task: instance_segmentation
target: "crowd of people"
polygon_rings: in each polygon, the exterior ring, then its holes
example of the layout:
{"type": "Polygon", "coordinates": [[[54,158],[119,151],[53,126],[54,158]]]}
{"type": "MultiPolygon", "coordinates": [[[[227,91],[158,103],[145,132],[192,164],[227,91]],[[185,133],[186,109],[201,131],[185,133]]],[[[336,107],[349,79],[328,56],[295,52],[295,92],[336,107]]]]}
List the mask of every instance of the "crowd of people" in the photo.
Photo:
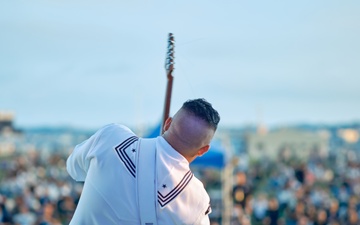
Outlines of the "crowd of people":
{"type": "Polygon", "coordinates": [[[309,158],[302,161],[280,157],[274,161],[261,161],[250,166],[248,171],[238,171],[235,176],[236,180],[232,195],[235,210],[232,224],[237,225],[243,225],[247,224],[258,225],[262,224],[267,225],[360,225],[360,161],[354,151],[344,151],[346,152],[332,154],[326,157],[322,157],[316,154],[312,154],[309,158]]]}
{"type": "MultiPolygon", "coordinates": [[[[326,224],[333,225],[351,225],[360,224],[360,164],[355,154],[346,153],[346,157],[327,157],[323,158],[315,154],[305,161],[286,160],[280,157],[275,161],[266,160],[250,165],[246,171],[236,171],[234,174],[235,186],[230,194],[233,200],[234,208],[233,212],[232,225],[244,225],[248,224],[257,225],[263,224],[268,225],[322,225],[326,224]]],[[[47,157],[36,151],[32,151],[0,159],[0,225],[14,224],[19,225],[53,225],[68,224],[73,214],[82,190],[82,184],[72,180],[68,174],[65,167],[67,154],[52,154],[47,157]]],[[[221,217],[211,217],[212,224],[221,224],[221,217]]]]}
{"type": "Polygon", "coordinates": [[[0,179],[0,225],[6,225],[10,224],[21,225],[57,225],[68,224],[75,210],[82,188],[82,184],[74,182],[69,176],[66,170],[65,163],[66,157],[63,155],[55,154],[48,157],[43,157],[37,151],[32,151],[1,159],[0,164],[1,168],[0,179]]]}

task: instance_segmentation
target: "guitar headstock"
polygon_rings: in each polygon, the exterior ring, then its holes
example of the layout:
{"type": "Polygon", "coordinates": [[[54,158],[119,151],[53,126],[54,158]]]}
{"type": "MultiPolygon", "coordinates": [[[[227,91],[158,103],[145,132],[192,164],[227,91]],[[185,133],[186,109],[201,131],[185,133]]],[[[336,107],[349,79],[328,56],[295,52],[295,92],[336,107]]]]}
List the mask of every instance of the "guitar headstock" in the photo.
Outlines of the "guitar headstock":
{"type": "Polygon", "coordinates": [[[168,49],[165,63],[165,67],[167,75],[168,76],[172,76],[171,74],[174,69],[174,43],[175,43],[173,34],[171,33],[169,33],[168,42],[168,49]]]}

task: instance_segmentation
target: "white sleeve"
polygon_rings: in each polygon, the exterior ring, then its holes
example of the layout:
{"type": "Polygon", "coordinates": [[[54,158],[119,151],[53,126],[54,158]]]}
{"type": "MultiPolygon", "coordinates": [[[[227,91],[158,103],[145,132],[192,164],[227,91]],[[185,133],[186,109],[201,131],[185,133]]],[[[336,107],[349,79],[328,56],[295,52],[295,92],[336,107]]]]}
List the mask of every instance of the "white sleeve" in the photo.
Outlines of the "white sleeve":
{"type": "Polygon", "coordinates": [[[102,129],[98,131],[88,139],[86,140],[80,144],[76,145],[73,151],[66,161],[66,167],[68,172],[73,179],[77,181],[85,181],[86,176],[89,166],[91,159],[89,156],[97,141],[99,136],[100,136],[103,129],[102,129]]]}
{"type": "Polygon", "coordinates": [[[198,225],[210,225],[209,215],[208,217],[208,215],[204,215],[201,219],[200,217],[200,221],[197,223],[195,224],[198,225]]]}
{"type": "Polygon", "coordinates": [[[211,213],[211,209],[210,205],[209,205],[206,211],[203,211],[194,224],[195,225],[210,225],[209,213],[210,214],[211,213]]]}

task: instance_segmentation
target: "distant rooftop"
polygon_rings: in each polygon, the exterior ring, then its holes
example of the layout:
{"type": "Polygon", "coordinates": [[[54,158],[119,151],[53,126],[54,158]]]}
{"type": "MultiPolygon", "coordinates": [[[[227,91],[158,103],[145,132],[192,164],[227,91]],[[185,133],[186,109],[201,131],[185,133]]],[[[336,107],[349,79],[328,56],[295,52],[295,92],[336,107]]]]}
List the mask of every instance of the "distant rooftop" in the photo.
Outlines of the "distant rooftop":
{"type": "Polygon", "coordinates": [[[13,121],[14,117],[14,113],[7,111],[0,111],[0,122],[5,121],[13,121]]]}
{"type": "Polygon", "coordinates": [[[0,134],[19,133],[20,131],[14,128],[13,123],[14,118],[14,114],[13,112],[5,111],[0,111],[0,134]]]}

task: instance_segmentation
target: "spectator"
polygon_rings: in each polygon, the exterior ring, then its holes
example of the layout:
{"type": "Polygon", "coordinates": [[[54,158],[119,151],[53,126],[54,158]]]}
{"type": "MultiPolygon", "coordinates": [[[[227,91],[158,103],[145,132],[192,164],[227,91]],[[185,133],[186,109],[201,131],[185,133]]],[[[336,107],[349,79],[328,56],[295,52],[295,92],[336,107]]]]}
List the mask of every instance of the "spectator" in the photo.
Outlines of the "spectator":
{"type": "Polygon", "coordinates": [[[264,219],[265,219],[268,208],[268,202],[265,194],[260,194],[260,195],[255,198],[254,197],[253,208],[253,223],[254,225],[258,224],[262,224],[264,219]]]}
{"type": "Polygon", "coordinates": [[[15,224],[18,225],[32,225],[34,224],[36,220],[36,216],[34,213],[30,212],[28,206],[27,206],[24,204],[23,204],[19,206],[19,213],[15,214],[13,219],[15,224]]]}
{"type": "Polygon", "coordinates": [[[245,173],[243,172],[239,172],[236,176],[236,184],[234,187],[232,192],[232,196],[235,206],[239,206],[243,209],[245,208],[245,204],[249,195],[250,195],[250,188],[248,184],[247,183],[247,177],[245,173]]]}
{"type": "Polygon", "coordinates": [[[328,210],[328,216],[329,222],[336,221],[338,221],[340,219],[339,214],[339,203],[337,199],[332,199],[331,204],[330,202],[330,206],[328,210]]]}
{"type": "Polygon", "coordinates": [[[327,218],[327,214],[325,210],[326,209],[319,209],[317,215],[316,219],[313,225],[326,225],[328,223],[327,218]]]}
{"type": "Polygon", "coordinates": [[[5,205],[6,198],[4,196],[0,195],[0,224],[8,224],[12,223],[11,217],[10,214],[7,209],[5,205]]]}
{"type": "Polygon", "coordinates": [[[347,214],[345,218],[344,224],[349,225],[358,225],[360,224],[359,217],[359,216],[355,208],[349,208],[347,214]]]}
{"type": "Polygon", "coordinates": [[[41,219],[40,217],[37,223],[39,225],[61,225],[60,221],[55,217],[55,205],[49,202],[48,202],[44,204],[41,219]]]}
{"type": "Polygon", "coordinates": [[[264,220],[264,224],[271,225],[278,225],[278,222],[280,215],[278,200],[275,198],[273,197],[269,199],[268,205],[268,209],[266,213],[266,217],[264,220]]]}
{"type": "Polygon", "coordinates": [[[74,214],[76,206],[74,203],[74,199],[69,196],[65,196],[59,200],[58,205],[58,209],[60,218],[63,224],[64,223],[69,224],[73,214],[74,214]]]}

